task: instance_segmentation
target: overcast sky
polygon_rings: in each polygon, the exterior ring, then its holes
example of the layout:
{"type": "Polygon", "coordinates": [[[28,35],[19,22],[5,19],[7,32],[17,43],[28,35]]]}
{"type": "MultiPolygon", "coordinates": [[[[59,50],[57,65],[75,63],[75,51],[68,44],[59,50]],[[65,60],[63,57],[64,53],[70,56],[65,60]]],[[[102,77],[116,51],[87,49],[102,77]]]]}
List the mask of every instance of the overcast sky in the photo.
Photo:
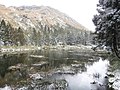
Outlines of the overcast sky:
{"type": "Polygon", "coordinates": [[[95,28],[92,22],[93,15],[97,13],[96,9],[96,5],[98,2],[98,0],[0,0],[0,4],[3,4],[7,6],[20,6],[25,5],[29,6],[30,5],[34,5],[41,6],[41,5],[53,7],[53,8],[57,9],[62,12],[68,15],[84,26],[89,29],[91,30],[95,30],[93,29],[95,28]]]}

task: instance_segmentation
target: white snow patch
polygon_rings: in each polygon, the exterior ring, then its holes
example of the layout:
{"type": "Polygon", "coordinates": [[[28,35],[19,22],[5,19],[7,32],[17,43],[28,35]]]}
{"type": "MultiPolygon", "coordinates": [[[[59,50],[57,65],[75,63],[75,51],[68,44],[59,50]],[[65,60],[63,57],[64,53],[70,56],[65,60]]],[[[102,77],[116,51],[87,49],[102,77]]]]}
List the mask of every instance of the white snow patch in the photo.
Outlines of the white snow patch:
{"type": "Polygon", "coordinates": [[[11,87],[6,85],[4,88],[0,88],[0,90],[12,90],[12,88],[11,87]]]}

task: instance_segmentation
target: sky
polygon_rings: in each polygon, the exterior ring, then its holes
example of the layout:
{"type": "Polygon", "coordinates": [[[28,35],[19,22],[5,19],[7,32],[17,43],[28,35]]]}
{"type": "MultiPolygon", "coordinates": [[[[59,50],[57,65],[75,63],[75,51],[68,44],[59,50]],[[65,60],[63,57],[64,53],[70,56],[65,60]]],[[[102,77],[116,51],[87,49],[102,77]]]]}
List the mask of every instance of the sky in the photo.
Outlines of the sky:
{"type": "Polygon", "coordinates": [[[96,8],[97,8],[96,4],[98,3],[98,0],[0,0],[0,4],[2,4],[8,6],[19,6],[28,5],[26,6],[34,5],[41,6],[41,5],[45,6],[49,6],[58,10],[66,14],[77,21],[78,22],[90,30],[94,31],[95,27],[92,21],[93,15],[97,14],[96,8]]]}

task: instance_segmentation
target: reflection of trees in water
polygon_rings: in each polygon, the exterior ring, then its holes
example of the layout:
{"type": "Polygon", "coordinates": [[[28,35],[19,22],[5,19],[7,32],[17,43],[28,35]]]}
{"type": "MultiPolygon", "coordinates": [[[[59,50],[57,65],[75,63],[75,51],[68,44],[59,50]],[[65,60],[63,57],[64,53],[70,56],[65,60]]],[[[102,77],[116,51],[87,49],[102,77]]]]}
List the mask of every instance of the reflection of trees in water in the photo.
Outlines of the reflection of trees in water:
{"type": "Polygon", "coordinates": [[[29,83],[29,82],[31,83],[29,76],[29,74],[42,73],[46,75],[50,74],[55,73],[56,70],[57,72],[57,68],[58,69],[62,71],[65,71],[64,74],[69,73],[72,71],[76,74],[79,72],[85,72],[86,70],[86,66],[88,65],[92,65],[95,61],[99,60],[95,57],[97,56],[93,57],[94,54],[90,53],[85,53],[77,51],[66,51],[62,49],[61,50],[57,49],[51,50],[47,49],[49,50],[34,51],[36,52],[26,53],[21,54],[7,55],[8,54],[2,55],[4,56],[0,58],[0,76],[1,74],[2,78],[0,78],[2,82],[0,82],[0,85],[5,85],[5,83],[12,85],[21,85],[26,83],[27,86],[29,83]],[[9,72],[8,69],[11,66],[17,66],[18,64],[25,65],[27,67],[21,66],[20,70],[13,71],[9,72]],[[42,55],[43,56],[42,58],[34,57],[30,57],[30,55],[34,55],[38,56],[42,55]]]}
{"type": "Polygon", "coordinates": [[[4,54],[0,61],[0,74],[3,78],[4,76],[7,71],[8,67],[15,64],[19,62],[17,58],[16,60],[16,56],[13,57],[9,55],[5,54],[4,54]]]}
{"type": "Polygon", "coordinates": [[[96,61],[100,59],[98,58],[93,57],[93,55],[91,52],[90,54],[88,53],[78,52],[80,51],[76,52],[78,51],[66,51],[62,49],[63,50],[59,50],[53,49],[55,50],[44,50],[38,51],[34,54],[37,55],[35,54],[40,55],[40,54],[46,57],[44,58],[39,58],[41,59],[35,58],[30,59],[34,62],[30,62],[33,63],[41,63],[38,61],[45,61],[49,62],[48,66],[45,66],[45,67],[43,65],[42,69],[44,67],[44,72],[45,71],[54,70],[56,68],[62,68],[64,66],[71,66],[71,64],[75,64],[80,66],[76,68],[74,67],[76,70],[76,72],[80,70],[83,72],[84,71],[86,71],[86,65],[91,65],[96,61]]]}
{"type": "Polygon", "coordinates": [[[10,65],[11,66],[14,66],[21,63],[24,63],[24,61],[26,57],[27,54],[13,54],[15,55],[9,54],[3,54],[5,55],[1,56],[0,61],[0,77],[1,75],[0,82],[1,80],[0,85],[1,85],[5,84],[9,82],[11,83],[11,82],[15,80],[15,77],[16,79],[19,75],[19,70],[15,71],[13,71],[9,70],[10,65]]]}
{"type": "MultiPolygon", "coordinates": [[[[82,55],[84,54],[80,54],[78,55],[74,54],[74,52],[71,52],[73,53],[63,50],[43,50],[45,51],[40,51],[35,54],[38,54],[39,56],[39,53],[44,56],[46,57],[44,58],[37,60],[37,58],[32,58],[33,62],[31,63],[35,62],[33,63],[39,63],[40,60],[43,61],[41,60],[45,61],[44,60],[50,63],[49,64],[45,69],[49,69],[50,70],[51,69],[60,68],[64,66],[71,66],[71,64],[81,64],[81,67],[84,71],[86,67],[85,66],[86,64],[90,64],[91,62],[91,65],[94,61],[89,62],[88,59],[93,57],[92,56],[88,56],[88,57],[82,55]]],[[[76,52],[77,54],[80,52],[76,52]]]]}

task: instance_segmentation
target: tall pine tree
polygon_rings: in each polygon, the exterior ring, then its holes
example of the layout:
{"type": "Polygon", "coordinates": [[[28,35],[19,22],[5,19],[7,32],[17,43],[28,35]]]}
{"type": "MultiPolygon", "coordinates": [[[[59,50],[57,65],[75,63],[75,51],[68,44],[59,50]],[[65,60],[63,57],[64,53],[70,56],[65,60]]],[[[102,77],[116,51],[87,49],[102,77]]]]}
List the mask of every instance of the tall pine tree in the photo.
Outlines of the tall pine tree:
{"type": "Polygon", "coordinates": [[[11,32],[12,28],[10,24],[8,23],[6,24],[4,20],[2,20],[0,26],[0,39],[4,44],[5,45],[10,45],[12,41],[11,40],[11,32]]]}
{"type": "Polygon", "coordinates": [[[95,39],[99,44],[99,46],[104,45],[111,48],[114,53],[115,51],[115,53],[120,59],[120,0],[99,0],[99,4],[97,5],[98,9],[97,7],[98,14],[96,16],[95,14],[93,20],[95,27],[96,25],[96,29],[95,33],[96,35],[95,39]]]}

